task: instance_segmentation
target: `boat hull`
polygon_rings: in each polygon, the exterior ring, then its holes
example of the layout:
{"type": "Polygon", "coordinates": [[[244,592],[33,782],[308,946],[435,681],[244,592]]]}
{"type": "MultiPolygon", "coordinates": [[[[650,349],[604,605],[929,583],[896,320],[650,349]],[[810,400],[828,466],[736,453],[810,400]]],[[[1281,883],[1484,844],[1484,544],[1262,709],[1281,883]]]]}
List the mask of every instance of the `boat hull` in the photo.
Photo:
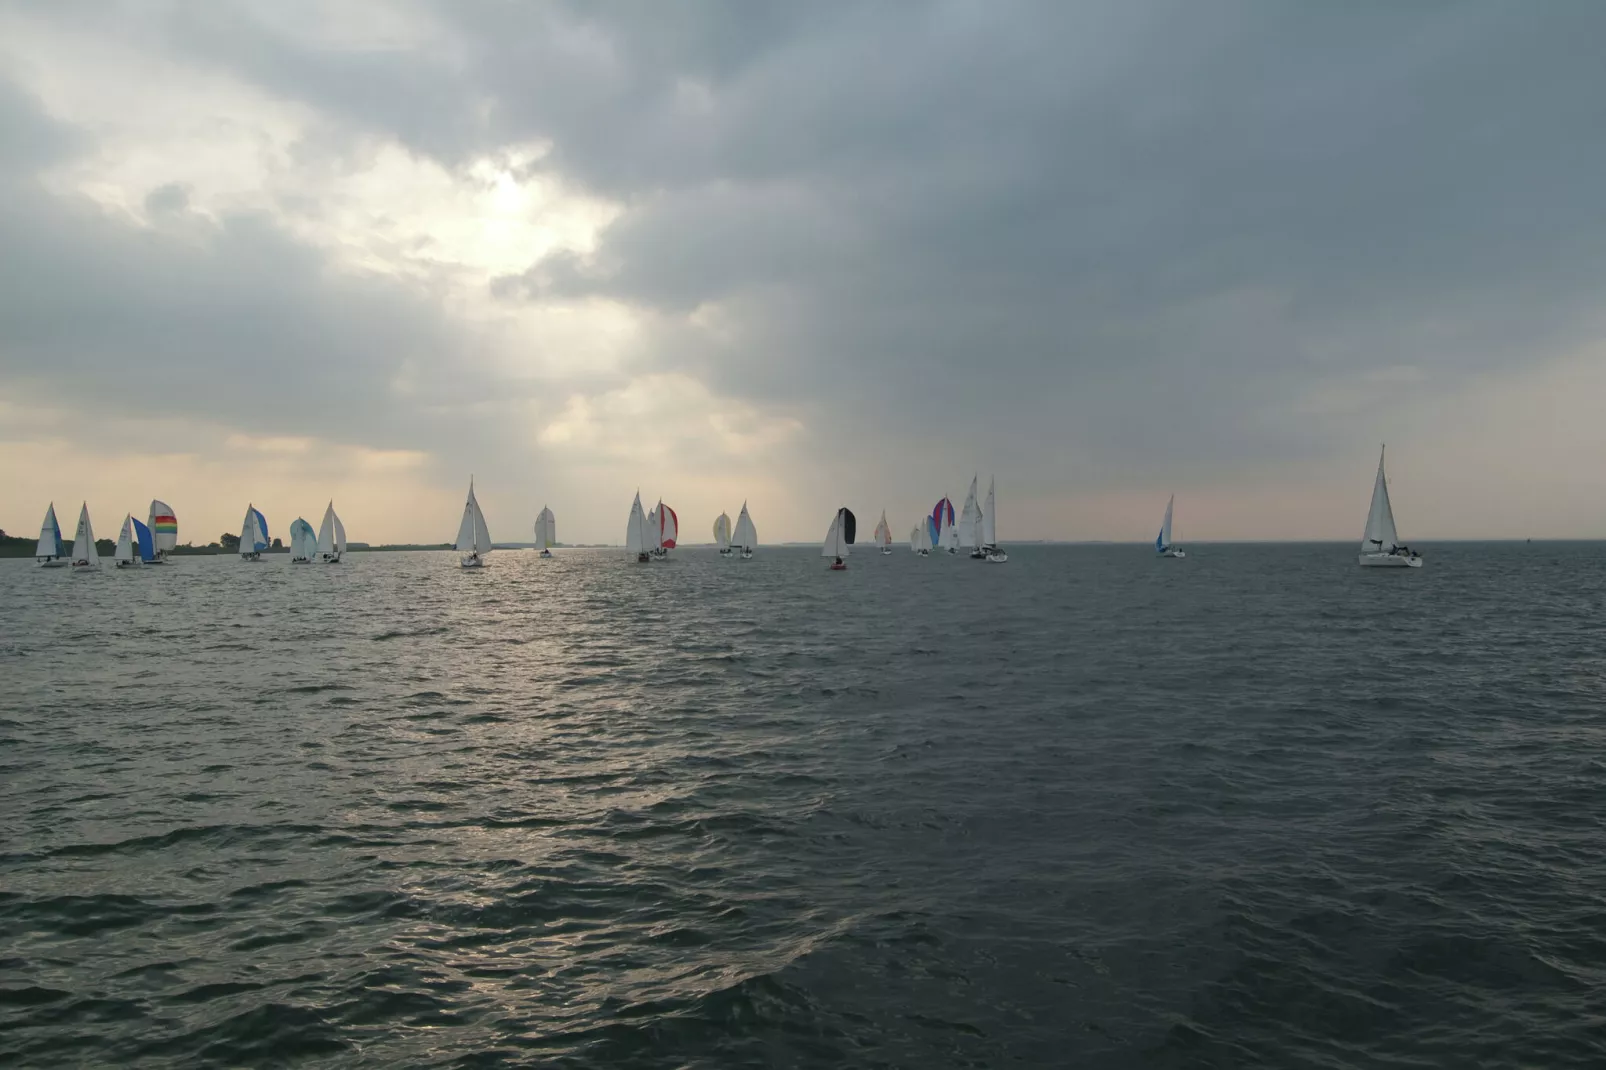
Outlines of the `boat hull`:
{"type": "Polygon", "coordinates": [[[1007,563],[1008,559],[1007,553],[1000,551],[995,551],[988,555],[986,559],[989,563],[1007,563]]]}
{"type": "Polygon", "coordinates": [[[1361,567],[1378,568],[1422,568],[1422,559],[1416,556],[1408,557],[1395,554],[1359,554],[1358,562],[1361,567]]]}
{"type": "Polygon", "coordinates": [[[1157,555],[1163,558],[1175,558],[1179,559],[1187,557],[1186,552],[1179,550],[1167,550],[1162,552],[1157,555]]]}
{"type": "Polygon", "coordinates": [[[472,557],[460,559],[460,568],[465,569],[472,569],[483,568],[485,564],[483,558],[472,557]]]}
{"type": "Polygon", "coordinates": [[[67,567],[68,563],[65,559],[55,559],[53,560],[47,560],[39,562],[40,567],[47,568],[58,568],[67,567]]]}

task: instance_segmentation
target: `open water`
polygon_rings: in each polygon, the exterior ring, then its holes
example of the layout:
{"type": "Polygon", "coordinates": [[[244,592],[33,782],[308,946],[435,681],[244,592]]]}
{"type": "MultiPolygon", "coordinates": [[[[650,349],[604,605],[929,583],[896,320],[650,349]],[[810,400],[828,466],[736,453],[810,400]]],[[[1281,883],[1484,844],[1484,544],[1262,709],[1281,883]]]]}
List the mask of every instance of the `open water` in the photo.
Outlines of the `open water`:
{"type": "Polygon", "coordinates": [[[665,565],[634,566],[618,551],[497,552],[483,573],[463,573],[447,553],[355,554],[338,568],[198,557],[136,573],[80,576],[0,562],[0,1064],[25,1066],[1170,1067],[1606,1067],[1606,627],[1606,545],[1455,545],[1432,551],[1422,572],[1361,571],[1350,546],[1198,546],[1187,561],[1157,560],[1142,547],[1019,547],[1009,564],[859,554],[837,575],[810,549],[768,549],[747,563],[689,549],[665,565]]]}

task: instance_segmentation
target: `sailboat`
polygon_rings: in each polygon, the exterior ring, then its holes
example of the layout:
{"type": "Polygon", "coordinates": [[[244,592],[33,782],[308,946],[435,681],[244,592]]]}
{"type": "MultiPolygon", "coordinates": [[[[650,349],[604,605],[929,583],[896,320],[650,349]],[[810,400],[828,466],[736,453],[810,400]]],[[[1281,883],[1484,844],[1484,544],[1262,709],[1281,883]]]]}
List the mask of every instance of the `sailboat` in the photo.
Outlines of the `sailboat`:
{"type": "Polygon", "coordinates": [[[298,517],[290,526],[289,532],[290,558],[291,563],[310,563],[317,551],[317,537],[310,524],[303,518],[298,517]]]}
{"type": "MultiPolygon", "coordinates": [[[[333,509],[332,499],[327,506],[314,549],[318,560],[324,563],[339,563],[346,548],[346,536],[343,524],[333,509]]],[[[479,521],[483,529],[483,516],[479,521]]],[[[489,537],[485,550],[489,550],[489,537]]]]}
{"type": "Polygon", "coordinates": [[[114,551],[113,559],[116,568],[138,567],[143,563],[136,550],[132,514],[127,514],[121,528],[119,538],[114,551]]]}
{"type": "Polygon", "coordinates": [[[968,489],[958,526],[957,540],[959,547],[970,551],[970,557],[977,559],[984,559],[986,555],[982,547],[982,511],[977,499],[977,478],[975,474],[968,489]]]}
{"type": "Polygon", "coordinates": [[[1375,479],[1373,493],[1358,561],[1362,567],[1401,567],[1420,568],[1423,560],[1417,552],[1399,543],[1385,476],[1384,453],[1380,451],[1379,463],[1375,479]]]}
{"type": "Polygon", "coordinates": [[[917,525],[911,529],[910,542],[910,550],[919,556],[929,556],[929,540],[921,526],[917,525]]]}
{"type": "Polygon", "coordinates": [[[1186,553],[1172,545],[1172,529],[1174,498],[1174,493],[1169,500],[1166,508],[1162,525],[1155,544],[1157,554],[1163,557],[1186,558],[1186,553]]]}
{"type": "Polygon", "coordinates": [[[856,518],[848,508],[842,507],[836,512],[826,535],[822,549],[822,556],[833,559],[830,570],[843,570],[847,567],[845,561],[855,540],[856,526],[856,518]]]}
{"type": "Polygon", "coordinates": [[[874,542],[881,547],[881,555],[890,555],[892,551],[892,536],[884,509],[873,535],[874,542]]]}
{"type": "Polygon", "coordinates": [[[662,556],[663,550],[661,542],[661,525],[659,513],[659,509],[656,507],[647,513],[646,520],[645,542],[648,548],[650,560],[657,560],[662,556]]]}
{"type": "Polygon", "coordinates": [[[627,528],[626,548],[635,555],[637,563],[649,563],[653,544],[649,537],[650,526],[642,508],[639,490],[633,502],[627,528]]]}
{"type": "Polygon", "coordinates": [[[166,564],[169,553],[176,545],[178,529],[176,515],[171,506],[159,500],[152,500],[146,524],[153,534],[153,546],[154,558],[147,563],[158,564],[166,564]]]}
{"type": "Polygon", "coordinates": [[[51,502],[43,519],[36,551],[36,561],[43,567],[63,567],[67,565],[67,549],[62,539],[58,522],[51,502]]]}
{"type": "Polygon", "coordinates": [[[483,568],[485,556],[492,550],[491,539],[474,491],[472,478],[455,547],[460,554],[460,568],[483,568]]]}
{"type": "Polygon", "coordinates": [[[744,500],[735,528],[732,539],[734,546],[740,548],[740,555],[742,559],[751,559],[757,544],[756,529],[749,515],[747,504],[744,500]]]}
{"type": "Polygon", "coordinates": [[[730,519],[726,513],[722,512],[715,522],[713,528],[713,536],[720,555],[726,557],[732,557],[731,540],[732,527],[730,519]]]}
{"type": "Polygon", "coordinates": [[[1009,555],[997,545],[996,516],[995,478],[990,476],[989,488],[982,512],[982,534],[981,541],[988,563],[1006,563],[1009,555]]]}
{"type": "Polygon", "coordinates": [[[957,553],[957,534],[954,530],[954,510],[950,499],[946,496],[937,503],[932,512],[934,538],[933,549],[947,548],[950,553],[957,553]]]}
{"type": "Polygon", "coordinates": [[[83,503],[81,510],[71,554],[71,563],[73,568],[99,567],[100,560],[87,508],[87,503],[83,503]]]}
{"type": "Polygon", "coordinates": [[[243,561],[260,561],[262,552],[269,548],[268,526],[262,513],[255,509],[253,505],[249,505],[243,521],[238,550],[243,561]]]}
{"type": "Polygon", "coordinates": [[[555,515],[548,507],[544,506],[537,518],[535,528],[536,543],[539,549],[539,556],[543,558],[552,558],[550,547],[555,544],[555,515]]]}
{"type": "Polygon", "coordinates": [[[678,516],[673,509],[660,500],[651,516],[656,538],[655,556],[662,561],[668,558],[668,551],[676,547],[678,534],[678,516]]]}

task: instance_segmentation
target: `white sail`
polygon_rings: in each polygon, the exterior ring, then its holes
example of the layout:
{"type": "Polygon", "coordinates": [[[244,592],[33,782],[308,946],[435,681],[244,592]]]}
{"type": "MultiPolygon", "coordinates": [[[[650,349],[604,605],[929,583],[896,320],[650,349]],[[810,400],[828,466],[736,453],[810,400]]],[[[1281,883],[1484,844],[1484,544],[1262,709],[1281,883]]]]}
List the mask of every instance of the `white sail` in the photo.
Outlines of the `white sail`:
{"type": "Polygon", "coordinates": [[[848,547],[843,538],[841,529],[842,515],[840,509],[833,517],[825,537],[822,547],[822,557],[831,558],[841,558],[848,555],[848,547]]]}
{"type": "Polygon", "coordinates": [[[267,529],[265,518],[253,505],[249,505],[243,521],[238,550],[242,557],[246,557],[258,554],[269,549],[267,529]]]}
{"type": "Polygon", "coordinates": [[[648,524],[641,505],[639,491],[634,499],[629,518],[627,529],[626,548],[633,554],[641,555],[650,552],[651,546],[647,537],[648,524]]]}
{"type": "Polygon", "coordinates": [[[125,517],[114,552],[113,559],[118,565],[129,566],[135,564],[137,559],[134,550],[133,522],[131,514],[125,517]]]}
{"type": "Polygon", "coordinates": [[[890,546],[893,540],[884,509],[873,535],[875,544],[885,546],[890,546]]]}
{"type": "Polygon", "coordinates": [[[1383,453],[1381,453],[1361,548],[1361,553],[1372,553],[1389,554],[1398,547],[1398,537],[1385,477],[1383,453]]]}
{"type": "Polygon", "coordinates": [[[42,521],[36,553],[36,557],[42,559],[58,559],[66,556],[66,548],[63,544],[58,521],[51,502],[42,521]]]}
{"type": "Polygon", "coordinates": [[[715,522],[713,528],[713,535],[717,548],[722,551],[728,549],[731,543],[731,521],[727,514],[722,512],[715,522]]]}
{"type": "Polygon", "coordinates": [[[957,551],[960,544],[960,528],[956,525],[951,525],[946,528],[946,532],[943,541],[945,548],[952,552],[957,551]]]}
{"type": "Polygon", "coordinates": [[[82,507],[75,535],[71,558],[73,562],[85,562],[90,565],[99,565],[100,561],[86,502],[82,507]]]}
{"type": "Polygon", "coordinates": [[[977,547],[980,530],[981,511],[977,499],[977,477],[973,475],[963,507],[958,525],[958,545],[963,548],[972,549],[977,547]]]}
{"type": "Polygon", "coordinates": [[[325,561],[337,560],[343,551],[345,539],[343,526],[329,501],[316,538],[315,549],[316,555],[325,561]]]}
{"type": "Polygon", "coordinates": [[[994,479],[990,477],[989,487],[982,511],[982,547],[991,548],[997,546],[994,479]]]}
{"type": "Polygon", "coordinates": [[[164,558],[177,544],[177,519],[172,507],[159,500],[153,500],[150,504],[147,525],[152,532],[155,554],[158,559],[164,558]]]}
{"type": "Polygon", "coordinates": [[[647,514],[645,540],[650,552],[655,552],[662,549],[662,526],[659,508],[656,507],[647,514]]]}
{"type": "Polygon", "coordinates": [[[926,547],[926,541],[925,534],[918,525],[911,530],[910,543],[910,547],[911,551],[918,553],[926,547]]]}
{"type": "Polygon", "coordinates": [[[555,514],[548,508],[544,506],[537,518],[535,528],[536,544],[539,549],[545,550],[556,544],[555,531],[555,514]]]}
{"type": "Polygon", "coordinates": [[[491,541],[483,514],[478,504],[472,479],[455,547],[459,553],[485,555],[491,551],[491,541]]]}
{"type": "Polygon", "coordinates": [[[1174,495],[1172,495],[1166,508],[1161,529],[1157,539],[1157,551],[1163,553],[1170,549],[1172,545],[1172,530],[1174,499],[1174,495]]]}
{"type": "Polygon", "coordinates": [[[756,529],[749,515],[747,503],[744,502],[737,521],[732,539],[733,544],[744,551],[750,552],[756,548],[757,544],[756,529]]]}

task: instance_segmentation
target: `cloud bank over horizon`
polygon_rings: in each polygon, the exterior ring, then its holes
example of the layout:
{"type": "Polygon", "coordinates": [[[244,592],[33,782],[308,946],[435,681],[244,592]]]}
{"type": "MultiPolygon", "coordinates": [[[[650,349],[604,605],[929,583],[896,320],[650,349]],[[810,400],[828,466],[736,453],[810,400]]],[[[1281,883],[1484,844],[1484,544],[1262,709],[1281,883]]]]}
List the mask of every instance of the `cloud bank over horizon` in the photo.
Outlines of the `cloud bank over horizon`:
{"type": "Polygon", "coordinates": [[[673,502],[694,538],[747,499],[765,541],[817,539],[839,503],[906,529],[935,498],[997,473],[1003,539],[1146,539],[1174,490],[1180,539],[1359,538],[1379,442],[1387,441],[1401,530],[1413,544],[1449,537],[1606,536],[1605,359],[1597,295],[1606,281],[1605,144],[1596,134],[1606,78],[1596,55],[1606,9],[1499,5],[1291,7],[1250,2],[742,3],[146,1],[0,5],[0,465],[0,527],[28,534],[51,499],[65,516],[86,498],[102,528],[157,496],[175,505],[187,540],[235,529],[249,500],[281,528],[336,499],[353,540],[437,542],[453,536],[471,473],[496,539],[523,542],[544,503],[566,541],[619,542],[633,493],[673,502]]]}

